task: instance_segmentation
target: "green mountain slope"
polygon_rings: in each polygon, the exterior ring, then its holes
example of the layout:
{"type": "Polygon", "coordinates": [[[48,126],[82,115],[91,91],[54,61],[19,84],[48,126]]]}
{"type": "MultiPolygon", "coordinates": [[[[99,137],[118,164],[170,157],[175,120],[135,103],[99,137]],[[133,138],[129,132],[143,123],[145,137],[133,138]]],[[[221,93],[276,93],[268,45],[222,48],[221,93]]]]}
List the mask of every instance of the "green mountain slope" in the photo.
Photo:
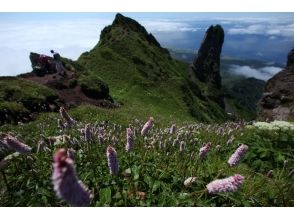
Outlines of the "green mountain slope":
{"type": "MultiPolygon", "coordinates": [[[[244,60],[236,58],[226,57],[221,57],[221,69],[222,85],[222,89],[225,95],[226,112],[234,114],[234,118],[236,118],[248,120],[252,120],[256,118],[257,110],[256,111],[257,102],[261,97],[265,81],[253,78],[252,77],[248,78],[242,75],[237,75],[230,72],[231,65],[245,65],[249,66],[253,68],[259,68],[264,67],[268,65],[266,62],[258,60],[249,60],[251,59],[244,60]]],[[[182,50],[173,48],[169,50],[173,58],[188,63],[192,63],[196,52],[189,50],[182,50]]],[[[273,64],[280,67],[283,65],[276,63],[273,64]]]]}
{"type": "Polygon", "coordinates": [[[170,55],[167,49],[162,48],[155,38],[145,30],[145,28],[135,21],[120,14],[117,14],[111,26],[105,27],[101,34],[99,43],[90,51],[82,54],[78,60],[78,63],[85,66],[92,75],[88,77],[98,76],[104,80],[109,86],[111,95],[114,99],[123,103],[122,111],[129,111],[131,114],[144,116],[155,115],[166,117],[171,119],[176,117],[185,120],[218,121],[226,119],[226,113],[215,102],[208,98],[211,91],[208,91],[207,86],[195,79],[191,79],[188,74],[188,65],[182,62],[173,59],[170,55]]]}
{"type": "Polygon", "coordinates": [[[58,94],[56,92],[49,88],[40,84],[16,77],[0,77],[0,124],[4,122],[11,122],[24,121],[28,120],[32,118],[32,113],[36,112],[49,111],[56,107],[56,103],[58,98],[58,94]]]}
{"type": "Polygon", "coordinates": [[[224,87],[225,90],[226,104],[227,111],[232,112],[236,117],[241,118],[247,120],[252,120],[256,118],[257,114],[257,104],[262,95],[262,91],[265,84],[265,81],[253,78],[244,78],[240,77],[237,81],[237,78],[231,85],[227,84],[224,87]]]}

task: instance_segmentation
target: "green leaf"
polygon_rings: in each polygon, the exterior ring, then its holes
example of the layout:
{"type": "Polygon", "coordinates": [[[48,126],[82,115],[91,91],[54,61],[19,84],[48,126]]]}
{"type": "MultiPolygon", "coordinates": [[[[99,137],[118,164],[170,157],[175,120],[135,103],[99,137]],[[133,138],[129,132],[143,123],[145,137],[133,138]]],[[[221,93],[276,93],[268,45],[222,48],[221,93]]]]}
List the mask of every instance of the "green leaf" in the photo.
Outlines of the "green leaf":
{"type": "Polygon", "coordinates": [[[118,199],[122,198],[122,196],[120,192],[117,192],[114,196],[114,198],[118,199]]]}
{"type": "Polygon", "coordinates": [[[179,195],[179,199],[187,199],[189,196],[189,194],[187,193],[180,193],[179,195]]]}
{"type": "Polygon", "coordinates": [[[276,158],[276,161],[279,162],[281,162],[285,160],[285,157],[280,153],[279,152],[276,158]]]}
{"type": "Polygon", "coordinates": [[[99,193],[100,199],[100,203],[101,205],[106,204],[110,204],[111,200],[111,189],[109,188],[103,188],[105,189],[100,189],[99,193]]]}
{"type": "Polygon", "coordinates": [[[138,180],[140,176],[139,174],[140,170],[140,167],[134,166],[131,171],[132,171],[133,174],[134,172],[134,180],[138,180]]]}
{"type": "Polygon", "coordinates": [[[146,175],[144,178],[144,181],[147,185],[148,183],[148,185],[150,189],[153,185],[153,181],[151,177],[146,175]]]}
{"type": "Polygon", "coordinates": [[[260,154],[260,158],[266,158],[268,156],[268,152],[265,151],[260,154]]]}
{"type": "Polygon", "coordinates": [[[160,187],[161,183],[160,181],[156,180],[153,185],[152,192],[154,192],[160,187]]]}

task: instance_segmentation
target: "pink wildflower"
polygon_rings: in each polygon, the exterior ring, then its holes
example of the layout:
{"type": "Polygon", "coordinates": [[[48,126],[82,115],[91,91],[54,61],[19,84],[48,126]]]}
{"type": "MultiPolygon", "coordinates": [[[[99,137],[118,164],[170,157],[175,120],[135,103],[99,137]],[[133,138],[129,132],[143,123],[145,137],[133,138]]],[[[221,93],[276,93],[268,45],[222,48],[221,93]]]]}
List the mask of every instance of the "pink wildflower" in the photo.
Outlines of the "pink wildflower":
{"type": "Polygon", "coordinates": [[[267,174],[268,179],[269,178],[272,178],[273,176],[273,170],[269,170],[267,174]]]}
{"type": "Polygon", "coordinates": [[[180,144],[180,152],[183,152],[185,148],[186,145],[184,141],[181,141],[180,144]]]}
{"type": "Polygon", "coordinates": [[[127,141],[126,146],[125,148],[127,152],[129,152],[133,149],[134,141],[133,132],[131,128],[127,128],[127,141]]]}
{"type": "Polygon", "coordinates": [[[57,124],[58,122],[58,128],[62,130],[66,127],[65,126],[60,118],[59,120],[58,118],[57,124]]]}
{"type": "Polygon", "coordinates": [[[53,173],[52,178],[55,192],[57,193],[57,196],[63,199],[71,205],[74,206],[89,206],[90,202],[91,195],[88,191],[86,186],[82,182],[78,180],[74,166],[74,163],[72,159],[68,157],[67,150],[63,149],[59,149],[54,155],[53,160],[53,173]]]}
{"type": "Polygon", "coordinates": [[[195,152],[193,150],[190,155],[190,160],[192,160],[194,156],[195,152]]]}
{"type": "Polygon", "coordinates": [[[90,124],[86,124],[85,126],[84,133],[85,141],[87,142],[91,140],[92,138],[92,133],[91,129],[90,124]]]}
{"type": "Polygon", "coordinates": [[[117,154],[115,149],[113,147],[109,146],[107,149],[107,153],[108,165],[110,172],[113,175],[117,175],[119,171],[119,166],[117,158],[117,154]]]}
{"type": "Polygon", "coordinates": [[[159,141],[159,149],[164,149],[166,144],[165,142],[161,141],[159,141]]]}
{"type": "Polygon", "coordinates": [[[233,135],[232,135],[228,141],[227,140],[227,145],[231,145],[235,139],[233,135]]]}
{"type": "Polygon", "coordinates": [[[204,144],[204,146],[200,148],[199,154],[200,158],[202,158],[206,157],[206,156],[208,153],[211,147],[211,143],[206,143],[208,144],[204,144]]]}
{"type": "Polygon", "coordinates": [[[216,149],[218,153],[221,149],[221,145],[217,145],[216,148],[216,149]]]}
{"type": "Polygon", "coordinates": [[[234,153],[233,153],[228,161],[228,164],[232,167],[237,165],[244,156],[248,149],[248,146],[243,144],[241,144],[234,153]]]}
{"type": "Polygon", "coordinates": [[[184,186],[186,187],[190,187],[193,183],[197,181],[197,178],[195,177],[191,177],[187,178],[184,182],[184,186]]]}
{"type": "Polygon", "coordinates": [[[169,130],[170,135],[171,134],[175,133],[176,129],[176,124],[172,124],[171,128],[169,130]]]}
{"type": "Polygon", "coordinates": [[[2,142],[6,147],[12,150],[16,151],[20,153],[26,154],[31,152],[31,148],[27,145],[18,140],[17,138],[12,136],[8,134],[3,138],[2,142]]]}
{"type": "Polygon", "coordinates": [[[174,147],[180,143],[179,140],[180,139],[175,139],[173,142],[172,146],[174,147]]]}
{"type": "Polygon", "coordinates": [[[233,192],[237,190],[241,185],[243,182],[245,178],[242,176],[238,174],[235,175],[224,179],[215,180],[208,184],[206,187],[209,193],[214,194],[224,192],[233,192]]]}
{"type": "Polygon", "coordinates": [[[73,125],[75,121],[73,120],[75,119],[72,119],[63,107],[62,108],[61,106],[59,111],[61,116],[67,124],[68,126],[73,125]]]}
{"type": "Polygon", "coordinates": [[[146,135],[148,132],[152,127],[154,123],[154,118],[152,117],[151,116],[147,122],[146,122],[141,131],[141,135],[146,135]]]}
{"type": "Polygon", "coordinates": [[[51,151],[50,148],[47,147],[46,141],[42,139],[43,140],[39,140],[37,144],[37,153],[42,152],[48,152],[49,151],[50,152],[51,151]]]}

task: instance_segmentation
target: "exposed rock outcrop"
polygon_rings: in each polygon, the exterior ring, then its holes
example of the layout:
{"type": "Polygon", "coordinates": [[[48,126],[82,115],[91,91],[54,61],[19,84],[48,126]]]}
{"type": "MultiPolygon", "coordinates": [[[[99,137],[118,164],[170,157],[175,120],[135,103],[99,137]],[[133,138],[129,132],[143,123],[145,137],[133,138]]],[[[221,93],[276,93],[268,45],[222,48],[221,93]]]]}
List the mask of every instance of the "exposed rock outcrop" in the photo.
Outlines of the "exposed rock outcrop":
{"type": "Polygon", "coordinates": [[[221,107],[225,109],[224,96],[220,89],[221,89],[220,61],[220,57],[224,40],[224,29],[219,25],[214,26],[210,26],[206,32],[206,33],[196,56],[191,66],[191,75],[193,75],[197,78],[202,82],[207,84],[208,90],[203,91],[204,95],[205,96],[217,103],[221,107]]]}
{"type": "Polygon", "coordinates": [[[281,71],[267,81],[263,91],[263,95],[259,103],[258,112],[259,118],[265,120],[265,119],[272,120],[294,120],[294,47],[288,54],[287,66],[281,71]]]}
{"type": "Polygon", "coordinates": [[[192,65],[192,70],[196,76],[200,81],[208,83],[214,86],[219,89],[221,88],[220,64],[220,55],[222,50],[222,46],[224,41],[224,29],[219,25],[214,26],[210,26],[207,31],[196,56],[192,65]]]}
{"type": "Polygon", "coordinates": [[[113,107],[113,100],[109,93],[109,89],[107,85],[98,77],[90,76],[86,69],[82,66],[73,61],[62,57],[62,63],[66,70],[62,73],[57,73],[55,66],[55,62],[52,57],[31,52],[30,54],[30,58],[33,70],[31,73],[25,74],[20,75],[20,77],[42,84],[50,88],[55,90],[59,95],[61,102],[65,105],[69,107],[77,106],[84,103],[91,104],[96,106],[107,107],[113,107]]]}

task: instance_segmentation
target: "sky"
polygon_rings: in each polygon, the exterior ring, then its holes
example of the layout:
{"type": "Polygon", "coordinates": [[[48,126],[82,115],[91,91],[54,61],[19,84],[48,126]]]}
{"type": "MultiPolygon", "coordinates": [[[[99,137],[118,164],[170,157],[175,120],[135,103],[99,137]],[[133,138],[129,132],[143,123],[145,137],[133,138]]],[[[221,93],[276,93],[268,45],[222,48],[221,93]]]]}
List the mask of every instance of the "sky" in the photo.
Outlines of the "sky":
{"type": "MultiPolygon", "coordinates": [[[[187,13],[183,13],[121,13],[124,15],[133,18],[143,25],[150,32],[156,37],[162,46],[170,48],[175,48],[196,51],[200,45],[206,30],[210,25],[221,24],[225,31],[225,41],[223,47],[222,55],[232,57],[246,59],[258,59],[274,64],[266,66],[265,70],[279,70],[275,63],[285,64],[287,54],[294,46],[294,13],[187,13]]],[[[0,75],[15,75],[31,71],[29,56],[29,52],[35,52],[50,55],[50,48],[58,51],[61,55],[76,60],[80,54],[91,49],[98,43],[101,30],[106,26],[111,24],[114,18],[116,13],[7,13],[1,12],[0,17],[0,75]]],[[[246,73],[254,74],[255,69],[249,67],[239,66],[232,66],[232,72],[248,74],[246,73]]],[[[265,71],[256,70],[263,74],[265,71]]],[[[263,75],[259,78],[264,78],[263,75]]]]}

